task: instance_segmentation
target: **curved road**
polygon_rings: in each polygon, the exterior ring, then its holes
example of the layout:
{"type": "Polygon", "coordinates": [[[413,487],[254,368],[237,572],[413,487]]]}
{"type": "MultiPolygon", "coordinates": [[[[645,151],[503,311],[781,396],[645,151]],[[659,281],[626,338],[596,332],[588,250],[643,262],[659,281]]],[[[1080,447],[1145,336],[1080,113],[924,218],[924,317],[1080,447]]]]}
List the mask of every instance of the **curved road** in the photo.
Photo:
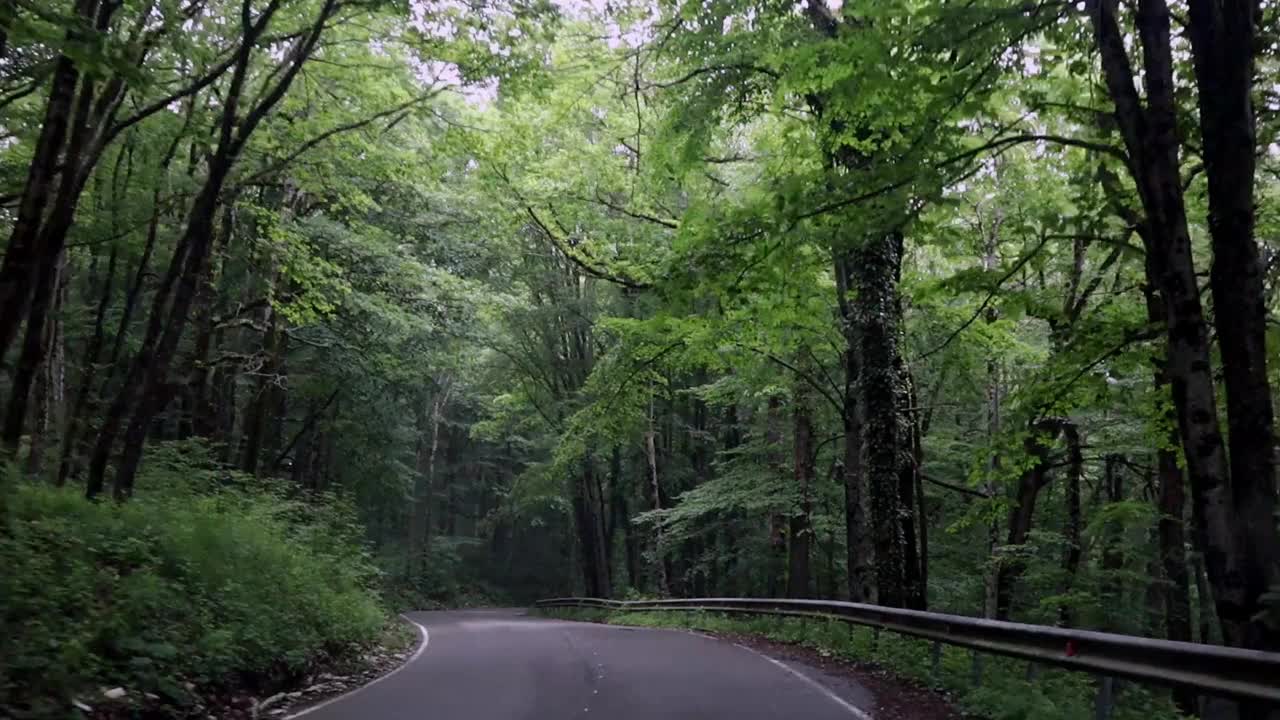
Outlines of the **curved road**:
{"type": "Polygon", "coordinates": [[[783,663],[726,641],[679,631],[628,628],[528,617],[520,609],[413,613],[408,616],[428,632],[428,644],[400,670],[360,690],[293,716],[312,720],[566,720],[598,717],[604,720],[758,720],[788,718],[811,720],[871,720],[872,695],[851,682],[793,662],[783,663]]]}

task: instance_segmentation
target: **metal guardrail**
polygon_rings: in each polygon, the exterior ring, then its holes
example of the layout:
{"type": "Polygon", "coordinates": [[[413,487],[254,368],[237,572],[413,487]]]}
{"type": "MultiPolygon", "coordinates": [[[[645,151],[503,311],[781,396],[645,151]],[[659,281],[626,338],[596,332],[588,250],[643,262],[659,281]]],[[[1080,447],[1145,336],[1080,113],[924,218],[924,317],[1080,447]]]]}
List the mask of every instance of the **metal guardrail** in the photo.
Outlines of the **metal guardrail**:
{"type": "Polygon", "coordinates": [[[535,608],[589,608],[619,611],[706,611],[828,619],[885,630],[956,646],[1059,666],[1069,669],[1160,684],[1190,686],[1211,695],[1268,701],[1280,705],[1280,654],[1193,643],[1152,639],[1126,635],[1000,621],[845,602],[828,601],[726,598],[707,598],[676,600],[621,601],[586,598],[563,598],[537,601],[535,608]]]}

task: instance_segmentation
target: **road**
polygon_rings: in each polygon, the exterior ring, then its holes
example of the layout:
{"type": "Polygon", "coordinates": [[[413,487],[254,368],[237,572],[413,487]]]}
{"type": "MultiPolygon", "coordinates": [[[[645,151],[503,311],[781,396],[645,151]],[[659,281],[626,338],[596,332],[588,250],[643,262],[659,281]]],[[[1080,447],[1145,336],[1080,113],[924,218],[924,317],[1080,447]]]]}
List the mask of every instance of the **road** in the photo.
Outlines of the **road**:
{"type": "Polygon", "coordinates": [[[727,641],[675,630],[638,629],[528,617],[521,609],[411,613],[408,617],[424,629],[429,640],[417,655],[396,672],[360,690],[297,715],[298,720],[561,720],[597,718],[604,720],[758,720],[788,718],[811,720],[871,720],[872,695],[862,687],[793,662],[783,663],[727,641]]]}

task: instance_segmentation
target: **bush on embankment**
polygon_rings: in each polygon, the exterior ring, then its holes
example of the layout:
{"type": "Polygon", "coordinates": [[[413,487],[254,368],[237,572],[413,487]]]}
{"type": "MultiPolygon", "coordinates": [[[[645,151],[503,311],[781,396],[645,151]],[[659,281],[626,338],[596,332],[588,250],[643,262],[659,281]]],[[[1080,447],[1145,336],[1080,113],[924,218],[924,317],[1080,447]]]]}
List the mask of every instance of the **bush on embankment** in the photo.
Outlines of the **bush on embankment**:
{"type": "Polygon", "coordinates": [[[68,717],[75,697],[97,705],[103,688],[123,687],[135,699],[149,693],[176,707],[193,705],[196,693],[230,688],[269,689],[285,683],[328,659],[353,651],[375,639],[386,615],[374,590],[377,576],[359,541],[349,512],[336,503],[292,500],[283,488],[221,471],[192,453],[168,449],[153,456],[140,480],[136,498],[126,503],[85,501],[78,489],[61,489],[10,480],[0,490],[0,718],[68,717]]]}

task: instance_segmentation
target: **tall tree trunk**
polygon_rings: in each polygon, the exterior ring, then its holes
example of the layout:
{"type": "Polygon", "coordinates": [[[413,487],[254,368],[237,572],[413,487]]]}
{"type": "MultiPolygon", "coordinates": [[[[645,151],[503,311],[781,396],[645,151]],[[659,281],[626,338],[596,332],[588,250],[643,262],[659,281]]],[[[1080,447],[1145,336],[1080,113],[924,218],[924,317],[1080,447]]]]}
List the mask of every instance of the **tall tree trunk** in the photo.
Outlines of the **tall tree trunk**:
{"type": "Polygon", "coordinates": [[[54,306],[46,321],[45,342],[48,347],[39,370],[33,421],[25,471],[28,476],[37,477],[43,474],[45,453],[50,444],[55,446],[64,427],[65,349],[65,340],[62,316],[67,292],[67,273],[65,253],[60,258],[61,268],[58,272],[58,288],[55,292],[54,306]]]}
{"type": "MultiPolygon", "coordinates": [[[[719,554],[723,559],[722,569],[719,574],[722,579],[719,585],[719,592],[726,596],[734,596],[738,591],[738,540],[741,524],[738,512],[730,511],[721,516],[722,529],[719,540],[719,554]]],[[[742,436],[737,403],[731,403],[725,411],[724,425],[725,429],[722,442],[723,452],[727,455],[737,452],[742,442],[742,436]]]]}
{"type": "Polygon", "coordinates": [[[796,386],[793,408],[794,432],[793,444],[794,454],[793,459],[797,501],[790,514],[788,521],[788,533],[787,598],[807,598],[812,596],[811,557],[813,530],[811,520],[814,477],[814,443],[810,401],[806,387],[800,382],[796,386]]]}
{"type": "Polygon", "coordinates": [[[901,519],[904,554],[903,586],[905,607],[923,611],[927,605],[927,532],[921,490],[921,466],[923,458],[920,417],[913,378],[905,361],[899,353],[897,360],[899,383],[899,423],[903,445],[899,460],[898,489],[901,506],[899,513],[901,519]]]}
{"type": "Polygon", "coordinates": [[[59,469],[56,481],[57,486],[63,486],[70,477],[78,475],[83,456],[87,449],[83,441],[85,420],[95,412],[98,404],[95,389],[98,366],[104,344],[106,314],[111,302],[118,260],[118,245],[113,244],[108,259],[106,272],[98,298],[93,329],[83,357],[83,368],[76,391],[75,398],[71,406],[61,448],[59,469]]]}
{"type": "Polygon", "coordinates": [[[860,332],[859,319],[852,302],[855,257],[849,252],[834,252],[834,269],[842,337],[845,343],[843,355],[844,384],[842,401],[843,453],[842,461],[845,496],[846,551],[849,599],[854,602],[873,603],[877,601],[875,566],[875,549],[869,517],[867,484],[863,460],[863,427],[858,350],[860,332]]]}
{"type": "Polygon", "coordinates": [[[243,116],[239,113],[254,51],[280,5],[267,5],[254,20],[245,14],[230,80],[223,97],[216,146],[207,161],[206,179],[193,199],[185,229],[176,246],[171,263],[155,297],[141,349],[132,362],[124,384],[107,413],[91,459],[87,495],[93,498],[103,490],[107,465],[117,438],[124,427],[123,451],[114,478],[113,495],[121,500],[131,497],[149,422],[167,404],[173,388],[167,379],[213,241],[214,221],[224,186],[240,154],[257,128],[284,96],[315,49],[323,31],[340,6],[337,0],[324,0],[310,26],[285,54],[278,73],[272,74],[270,87],[263,87],[243,116]]]}
{"type": "MultiPolygon", "coordinates": [[[[26,316],[38,268],[36,261],[41,255],[40,237],[46,209],[54,192],[60,157],[68,137],[68,128],[72,120],[72,109],[80,76],[76,63],[67,55],[59,55],[54,64],[40,133],[36,142],[7,248],[0,265],[0,360],[4,359],[26,316]]],[[[98,0],[76,0],[74,11],[77,21],[72,23],[66,35],[67,45],[74,46],[85,41],[85,27],[91,27],[98,8],[98,0]]]]}
{"type": "MultiPolygon", "coordinates": [[[[605,553],[611,564],[615,556],[614,551],[616,537],[621,525],[628,521],[624,512],[620,516],[614,505],[625,495],[621,490],[624,479],[621,448],[615,445],[610,452],[607,490],[604,486],[600,488],[601,506],[600,510],[604,525],[605,553]]],[[[630,586],[632,577],[628,566],[627,582],[630,586]]]]}
{"type": "MultiPolygon", "coordinates": [[[[1074,585],[1082,554],[1082,527],[1081,488],[1084,472],[1084,463],[1080,433],[1075,423],[1068,421],[1063,424],[1062,429],[1067,451],[1067,475],[1065,479],[1065,503],[1066,519],[1063,533],[1064,543],[1064,550],[1062,562],[1063,580],[1061,595],[1068,595],[1074,585]]],[[[1068,602],[1059,607],[1059,624],[1068,627],[1075,625],[1074,611],[1068,602]]]]}
{"type": "MultiPolygon", "coordinates": [[[[1275,489],[1269,478],[1243,478],[1243,494],[1256,496],[1256,508],[1239,508],[1235,501],[1219,419],[1209,340],[1195,269],[1179,167],[1178,115],[1173,74],[1169,10],[1164,0],[1142,0],[1136,23],[1143,50],[1146,108],[1138,95],[1119,20],[1118,0],[1088,0],[1108,89],[1115,106],[1115,117],[1129,154],[1129,167],[1147,216],[1143,232],[1149,259],[1148,272],[1163,301],[1168,344],[1167,367],[1198,522],[1196,527],[1226,640],[1232,646],[1271,644],[1276,634],[1251,621],[1252,610],[1260,607],[1260,596],[1254,594],[1259,581],[1275,571],[1259,564],[1263,553],[1277,553],[1272,516],[1275,489]],[[1245,548],[1247,532],[1271,540],[1258,545],[1258,551],[1245,548]],[[1268,519],[1258,523],[1258,511],[1268,514],[1268,519]]],[[[1234,398],[1260,414],[1253,418],[1270,428],[1261,398],[1243,398],[1244,389],[1256,385],[1259,372],[1265,379],[1265,364],[1238,366],[1261,350],[1251,346],[1251,307],[1232,308],[1230,301],[1220,310],[1226,323],[1232,311],[1244,313],[1245,330],[1224,339],[1224,359],[1231,353],[1233,366],[1223,374],[1238,391],[1234,398]],[[1228,352],[1226,344],[1239,341],[1244,343],[1228,352]]],[[[1255,428],[1244,429],[1244,451],[1239,461],[1265,471],[1270,461],[1257,458],[1255,428]]],[[[1247,248],[1236,247],[1228,251],[1237,262],[1247,254],[1247,248]]],[[[1240,167],[1219,167],[1223,172],[1238,172],[1240,167]]]]}
{"type": "MultiPolygon", "coordinates": [[[[1179,441],[1174,411],[1168,410],[1159,419],[1161,426],[1168,428],[1165,443],[1154,451],[1160,518],[1158,522],[1159,554],[1166,586],[1163,593],[1166,635],[1169,640],[1191,641],[1190,588],[1184,519],[1185,513],[1185,481],[1176,450],[1179,441]]],[[[1165,407],[1170,391],[1166,361],[1158,356],[1153,362],[1153,389],[1161,408],[1165,407]]],[[[1144,290],[1149,323],[1157,324],[1163,320],[1163,304],[1155,287],[1147,283],[1144,290]]],[[[1175,691],[1175,699],[1184,711],[1189,712],[1194,708],[1194,693],[1175,691]]]]}
{"type": "MultiPolygon", "coordinates": [[[[26,328],[12,384],[1,436],[5,452],[11,456],[16,452],[22,433],[32,389],[49,347],[48,321],[54,307],[66,261],[64,247],[67,234],[73,222],[75,206],[84,185],[80,163],[88,139],[95,85],[92,79],[84,78],[77,96],[66,140],[66,149],[60,161],[61,167],[60,178],[49,217],[37,233],[26,266],[19,269],[25,273],[25,279],[17,283],[21,297],[15,297],[11,308],[6,302],[3,315],[14,314],[19,317],[0,319],[0,359],[7,349],[7,326],[20,321],[25,309],[26,328]]],[[[22,253],[13,238],[9,252],[22,253]]],[[[4,270],[0,267],[0,287],[4,286],[4,270]]],[[[10,265],[7,254],[3,265],[10,265]]]]}
{"type": "MultiPolygon", "coordinates": [[[[1003,430],[1002,417],[1002,372],[1000,363],[994,353],[988,357],[986,364],[985,404],[986,440],[990,448],[990,456],[986,464],[983,491],[991,503],[997,498],[998,479],[1002,471],[1002,460],[997,444],[1003,430]]],[[[998,557],[998,549],[1000,542],[1000,525],[994,513],[986,528],[987,557],[991,559],[984,574],[983,617],[994,618],[998,615],[1001,564],[998,557]]],[[[997,204],[995,220],[989,232],[983,238],[983,269],[989,272],[995,270],[998,260],[997,256],[1000,232],[1004,219],[1003,213],[997,204]]],[[[983,322],[988,325],[994,324],[999,318],[999,314],[993,303],[984,313],[983,322]]]]}
{"type": "Polygon", "coordinates": [[[602,520],[599,516],[593,490],[595,484],[592,477],[594,471],[590,457],[583,460],[581,473],[574,479],[571,498],[581,555],[581,561],[586,592],[590,597],[605,598],[610,596],[608,561],[603,552],[602,520]]]}
{"type": "MultiPolygon", "coordinates": [[[[765,565],[767,576],[767,596],[772,597],[782,597],[786,588],[787,539],[787,515],[778,508],[771,510],[767,518],[767,555],[765,565]]],[[[766,465],[771,483],[785,488],[782,482],[786,475],[782,441],[782,399],[775,393],[768,398],[766,413],[765,446],[766,465]]]]}
{"type": "Polygon", "coordinates": [[[221,333],[215,330],[213,312],[218,293],[218,284],[225,261],[224,251],[229,246],[234,229],[233,205],[229,202],[224,206],[216,243],[214,261],[207,264],[205,276],[201,280],[196,300],[195,322],[196,332],[190,366],[187,375],[187,395],[190,412],[190,432],[197,437],[208,439],[214,438],[218,428],[218,415],[210,390],[211,377],[215,383],[218,379],[211,368],[210,351],[220,345],[221,333]]]}
{"type": "Polygon", "coordinates": [[[212,236],[212,225],[222,185],[231,165],[217,162],[192,208],[186,232],[180,240],[161,286],[155,295],[145,337],[141,348],[132,361],[123,385],[109,409],[99,434],[91,460],[87,495],[97,497],[104,485],[106,470],[117,437],[124,429],[124,452],[117,470],[113,493],[119,500],[131,496],[149,421],[166,405],[170,395],[168,373],[194,297],[212,236]],[[171,294],[174,302],[168,303],[171,294]]]}
{"type": "MultiPolygon", "coordinates": [[[[150,262],[158,239],[161,216],[161,190],[155,189],[152,199],[152,213],[149,221],[142,253],[128,289],[109,360],[109,379],[119,361],[137,305],[142,293],[146,278],[150,271],[150,262]]],[[[165,164],[172,159],[172,153],[176,151],[176,143],[171,146],[171,154],[165,158],[165,164]]]]}
{"type": "Polygon", "coordinates": [[[281,337],[278,315],[269,303],[263,310],[265,328],[263,334],[262,363],[257,373],[256,387],[247,412],[245,442],[241,466],[244,471],[251,474],[257,473],[267,436],[277,388],[281,381],[278,364],[280,360],[279,345],[281,337]]]}
{"type": "MultiPolygon", "coordinates": [[[[1111,519],[1104,528],[1101,568],[1102,578],[1100,592],[1104,618],[1104,630],[1119,631],[1123,629],[1119,613],[1123,606],[1123,583],[1119,575],[1123,571],[1125,558],[1124,549],[1123,524],[1111,519]]],[[[1120,471],[1123,458],[1113,454],[1106,457],[1104,463],[1104,487],[1107,503],[1113,505],[1124,501],[1123,477],[1120,471]]]]}
{"type": "MultiPolygon", "coordinates": [[[[1160,517],[1158,522],[1159,554],[1165,585],[1161,594],[1164,605],[1164,626],[1167,639],[1176,641],[1189,642],[1193,640],[1191,623],[1190,586],[1184,524],[1185,504],[1184,477],[1175,450],[1165,447],[1156,450],[1156,468],[1160,517]]],[[[1173,697],[1179,708],[1186,714],[1194,714],[1196,707],[1196,693],[1186,688],[1174,688],[1173,697]]]]}
{"type": "MultiPolygon", "coordinates": [[[[645,446],[648,474],[648,492],[652,510],[663,510],[663,493],[659,473],[659,461],[655,441],[656,431],[654,427],[653,409],[651,401],[649,420],[649,429],[645,435],[645,446]]],[[[670,595],[671,569],[660,527],[655,527],[654,544],[658,590],[662,596],[670,595]]]]}
{"type": "Polygon", "coordinates": [[[459,440],[449,427],[445,429],[444,458],[444,470],[443,475],[445,482],[445,512],[443,513],[441,527],[442,534],[448,537],[456,537],[458,533],[457,527],[460,504],[459,480],[460,476],[456,462],[459,449],[459,440]]]}
{"type": "Polygon", "coordinates": [[[641,538],[631,522],[628,498],[628,487],[625,481],[621,447],[615,446],[611,454],[611,479],[609,508],[612,518],[610,522],[611,534],[622,531],[624,559],[628,587],[634,590],[643,590],[641,575],[641,538]]]}
{"type": "Polygon", "coordinates": [[[429,413],[425,407],[419,407],[416,415],[418,436],[416,458],[416,469],[408,544],[408,574],[411,579],[418,577],[424,567],[429,550],[431,520],[431,507],[433,500],[436,459],[440,443],[440,432],[446,406],[451,390],[450,383],[446,382],[441,385],[432,401],[429,413]]]}
{"type": "Polygon", "coordinates": [[[1202,554],[1195,552],[1192,556],[1192,573],[1195,581],[1197,592],[1197,614],[1198,642],[1210,644],[1220,641],[1220,637],[1215,637],[1214,626],[1215,617],[1212,591],[1202,554]]]}
{"type": "Polygon", "coordinates": [[[862,412],[865,469],[870,482],[872,516],[875,544],[875,565],[878,603],[892,608],[906,605],[904,542],[899,477],[904,442],[900,432],[900,388],[898,344],[900,310],[897,287],[902,251],[902,235],[897,231],[869,237],[858,251],[854,274],[859,331],[860,405],[862,412]]]}
{"type": "MultiPolygon", "coordinates": [[[[57,170],[59,177],[52,204],[41,223],[41,214],[37,212],[32,225],[25,222],[23,212],[28,209],[24,194],[9,251],[17,255],[16,275],[9,273],[10,258],[7,253],[0,269],[0,307],[4,308],[0,322],[0,358],[4,358],[25,308],[27,329],[14,378],[3,432],[5,448],[11,453],[19,436],[36,370],[44,361],[49,345],[43,341],[47,319],[56,305],[64,269],[66,240],[73,223],[77,206],[93,168],[102,154],[105,128],[113,119],[125,89],[123,78],[117,75],[101,85],[101,94],[96,93],[99,84],[95,75],[80,75],[79,90],[63,142],[63,152],[57,170]],[[24,240],[19,232],[29,232],[30,241],[24,240]]],[[[90,11],[82,16],[90,21],[94,34],[105,35],[122,3],[89,1],[85,7],[90,11]]],[[[67,35],[74,45],[84,29],[75,26],[67,35]]],[[[46,198],[37,203],[43,211],[46,198]]]]}
{"type": "Polygon", "coordinates": [[[1261,597],[1280,585],[1280,543],[1276,521],[1275,442],[1272,397],[1267,371],[1265,274],[1254,235],[1254,192],[1257,146],[1253,93],[1254,54],[1258,51],[1257,25],[1263,18],[1259,0],[1190,0],[1190,33],[1198,91],[1200,126],[1209,204],[1209,227],[1213,250],[1211,288],[1226,397],[1231,483],[1232,527],[1237,534],[1234,544],[1241,557],[1224,561],[1211,556],[1210,567],[1219,566],[1215,590],[1218,614],[1229,644],[1272,651],[1280,650],[1280,627],[1263,619],[1267,611],[1261,597]]]}
{"type": "Polygon", "coordinates": [[[1024,442],[1024,449],[1033,464],[1019,476],[1013,505],[1009,511],[1006,541],[1001,553],[996,579],[996,619],[1009,620],[1012,614],[1015,587],[1025,568],[1025,563],[1018,555],[1026,544],[1032,527],[1036,504],[1039,493],[1049,482],[1049,446],[1060,429],[1060,423],[1055,421],[1045,421],[1032,426],[1024,442]]]}

